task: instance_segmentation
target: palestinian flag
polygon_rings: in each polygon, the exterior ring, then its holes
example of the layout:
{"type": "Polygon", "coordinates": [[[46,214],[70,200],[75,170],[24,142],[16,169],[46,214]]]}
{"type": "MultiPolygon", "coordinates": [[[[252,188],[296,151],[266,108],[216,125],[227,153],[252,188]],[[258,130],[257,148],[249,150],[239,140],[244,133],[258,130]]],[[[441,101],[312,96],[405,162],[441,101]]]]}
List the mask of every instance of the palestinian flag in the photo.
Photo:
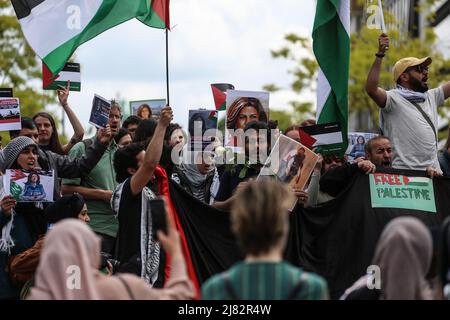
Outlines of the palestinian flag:
{"type": "Polygon", "coordinates": [[[317,2],[316,12],[313,30],[313,50],[320,68],[318,76],[317,105],[317,124],[323,124],[335,122],[339,122],[342,130],[342,142],[339,150],[344,153],[348,144],[347,136],[348,126],[348,89],[349,69],[350,47],[350,0],[322,0],[317,2]]]}
{"type": "Polygon", "coordinates": [[[168,26],[169,18],[169,0],[81,0],[75,5],[73,0],[12,0],[13,6],[22,28],[24,34],[29,44],[46,65],[53,75],[58,74],[77,47],[90,40],[105,31],[135,17],[150,27],[161,28],[168,26]]]}
{"type": "Polygon", "coordinates": [[[45,64],[43,62],[42,66],[43,82],[43,89],[48,90],[57,90],[61,88],[59,86],[67,87],[67,82],[70,81],[70,91],[81,91],[80,63],[67,63],[59,73],[54,77],[45,64]]]}
{"type": "Polygon", "coordinates": [[[212,91],[215,104],[216,110],[221,111],[227,110],[226,109],[226,92],[228,89],[233,90],[236,88],[231,84],[223,83],[217,83],[215,84],[211,84],[212,91]]]}

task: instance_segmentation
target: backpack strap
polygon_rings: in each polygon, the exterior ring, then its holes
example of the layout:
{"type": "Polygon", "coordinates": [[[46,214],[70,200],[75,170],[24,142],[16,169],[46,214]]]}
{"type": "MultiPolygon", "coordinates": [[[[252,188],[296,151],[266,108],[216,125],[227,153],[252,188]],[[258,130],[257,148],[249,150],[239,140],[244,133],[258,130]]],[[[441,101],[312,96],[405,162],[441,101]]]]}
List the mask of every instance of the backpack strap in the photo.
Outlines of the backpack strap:
{"type": "Polygon", "coordinates": [[[421,107],[415,102],[411,102],[411,104],[415,106],[417,110],[421,113],[424,119],[425,119],[432,129],[435,136],[435,138],[436,148],[438,148],[438,140],[436,132],[436,129],[433,123],[429,117],[421,107]]]}
{"type": "Polygon", "coordinates": [[[227,294],[231,299],[232,300],[241,300],[238,296],[232,285],[231,279],[229,273],[227,273],[224,278],[224,282],[225,290],[227,294]]]}
{"type": "Polygon", "coordinates": [[[136,300],[133,294],[131,289],[126,281],[119,276],[117,276],[117,277],[123,285],[125,288],[131,300],[136,300]]]}

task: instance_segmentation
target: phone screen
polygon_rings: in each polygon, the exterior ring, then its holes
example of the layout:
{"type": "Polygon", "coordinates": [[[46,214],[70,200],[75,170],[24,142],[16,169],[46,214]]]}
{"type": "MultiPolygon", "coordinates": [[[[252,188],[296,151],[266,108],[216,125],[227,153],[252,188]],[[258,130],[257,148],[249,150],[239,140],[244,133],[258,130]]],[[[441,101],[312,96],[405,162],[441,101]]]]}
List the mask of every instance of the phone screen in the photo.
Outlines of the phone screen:
{"type": "Polygon", "coordinates": [[[157,239],[156,231],[160,230],[167,234],[166,216],[165,203],[163,199],[158,198],[160,199],[154,199],[150,200],[150,206],[152,218],[152,229],[153,239],[157,239]]]}

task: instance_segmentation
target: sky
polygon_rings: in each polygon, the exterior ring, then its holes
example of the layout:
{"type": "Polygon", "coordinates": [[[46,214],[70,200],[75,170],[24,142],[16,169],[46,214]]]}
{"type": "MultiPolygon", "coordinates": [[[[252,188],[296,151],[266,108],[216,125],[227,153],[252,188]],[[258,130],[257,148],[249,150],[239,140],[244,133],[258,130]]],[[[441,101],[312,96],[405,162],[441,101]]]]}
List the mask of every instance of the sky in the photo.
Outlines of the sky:
{"type": "MultiPolygon", "coordinates": [[[[296,97],[288,88],[293,79],[287,70],[293,66],[292,62],[272,59],[270,50],[280,48],[284,43],[284,35],[291,32],[306,36],[311,35],[315,10],[315,1],[305,0],[286,0],[270,1],[248,0],[171,0],[171,22],[172,30],[169,34],[170,104],[174,111],[174,121],[186,126],[189,109],[206,108],[214,108],[210,84],[222,82],[233,84],[237,89],[260,91],[266,83],[275,83],[284,89],[270,96],[270,108],[290,110],[287,102],[296,97]]],[[[69,102],[86,130],[90,127],[88,121],[94,93],[109,99],[119,96],[127,101],[166,98],[165,49],[165,31],[148,27],[136,20],[132,20],[105,32],[77,49],[75,60],[81,64],[82,92],[70,92],[69,102]]],[[[73,132],[66,118],[66,134],[69,135],[73,132]]],[[[313,94],[304,94],[303,99],[315,99],[313,94]]]]}
{"type": "MultiPolygon", "coordinates": [[[[315,0],[280,0],[276,1],[244,0],[171,0],[171,22],[172,30],[169,34],[170,104],[174,111],[174,121],[186,127],[189,109],[206,108],[211,110],[214,106],[210,83],[232,83],[237,89],[260,91],[265,84],[274,83],[281,87],[281,91],[270,94],[270,108],[291,111],[288,101],[296,99],[315,102],[315,93],[307,92],[298,97],[288,88],[294,77],[287,72],[294,66],[293,62],[272,58],[270,51],[283,47],[285,34],[293,32],[305,36],[311,36],[315,11],[315,0]]],[[[166,98],[165,49],[165,31],[148,27],[136,20],[131,20],[107,31],[78,48],[75,54],[75,61],[81,64],[82,92],[70,92],[69,102],[87,131],[91,127],[88,122],[93,96],[97,94],[108,99],[119,97],[127,101],[166,98]]],[[[446,56],[450,58],[450,18],[447,18],[436,30],[439,37],[439,48],[444,51],[446,56]]],[[[66,133],[69,137],[73,131],[66,118],[66,133]]],[[[59,110],[59,106],[50,106],[51,110],[59,110]]],[[[122,107],[130,109],[128,104],[122,107]]]]}

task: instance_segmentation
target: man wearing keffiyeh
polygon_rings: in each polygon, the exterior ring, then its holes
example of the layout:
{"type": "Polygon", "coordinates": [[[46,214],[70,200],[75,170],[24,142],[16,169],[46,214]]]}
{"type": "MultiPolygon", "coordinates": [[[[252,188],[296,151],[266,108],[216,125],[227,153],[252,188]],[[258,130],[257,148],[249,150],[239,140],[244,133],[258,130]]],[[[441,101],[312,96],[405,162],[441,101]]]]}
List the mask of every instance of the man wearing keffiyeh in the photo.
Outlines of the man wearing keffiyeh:
{"type": "Polygon", "coordinates": [[[379,36],[379,48],[375,60],[367,78],[366,91],[373,100],[380,108],[380,126],[382,133],[391,140],[393,147],[393,167],[403,169],[426,170],[429,176],[443,175],[437,157],[437,130],[438,118],[437,107],[443,105],[445,100],[450,96],[450,81],[443,84],[439,87],[429,90],[428,85],[429,74],[428,69],[433,60],[429,57],[421,58],[409,57],[401,59],[393,66],[393,79],[395,83],[395,89],[386,91],[378,86],[382,60],[389,46],[389,37],[384,33],[379,36]]]}

